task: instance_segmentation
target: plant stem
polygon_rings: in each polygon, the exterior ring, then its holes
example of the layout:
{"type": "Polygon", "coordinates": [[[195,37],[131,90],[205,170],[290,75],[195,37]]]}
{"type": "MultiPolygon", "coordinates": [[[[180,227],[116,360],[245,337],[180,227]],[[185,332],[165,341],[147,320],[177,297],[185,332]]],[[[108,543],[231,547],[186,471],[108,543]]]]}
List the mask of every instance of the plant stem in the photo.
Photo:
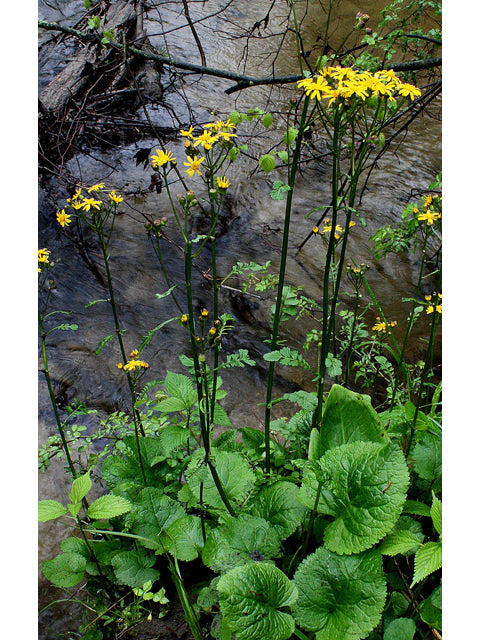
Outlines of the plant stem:
{"type": "MultiPolygon", "coordinates": [[[[272,333],[270,345],[270,351],[276,350],[283,295],[283,289],[286,267],[289,236],[289,229],[293,195],[296,173],[301,150],[301,146],[308,107],[309,99],[305,97],[299,128],[299,132],[296,141],[291,170],[289,174],[288,185],[290,189],[287,194],[284,223],[283,238],[276,303],[272,328],[272,333]]],[[[273,377],[275,364],[272,360],[269,365],[266,396],[265,421],[265,441],[266,473],[270,474],[271,461],[270,444],[270,428],[271,406],[273,387],[273,377]]]]}
{"type": "Polygon", "coordinates": [[[51,382],[48,365],[48,361],[46,347],[46,335],[44,331],[42,316],[38,313],[38,320],[41,338],[44,369],[43,370],[47,384],[49,394],[55,417],[58,432],[59,432],[65,454],[70,471],[74,479],[77,477],[77,473],[74,467],[63,427],[58,411],[57,405],[51,382]]]}

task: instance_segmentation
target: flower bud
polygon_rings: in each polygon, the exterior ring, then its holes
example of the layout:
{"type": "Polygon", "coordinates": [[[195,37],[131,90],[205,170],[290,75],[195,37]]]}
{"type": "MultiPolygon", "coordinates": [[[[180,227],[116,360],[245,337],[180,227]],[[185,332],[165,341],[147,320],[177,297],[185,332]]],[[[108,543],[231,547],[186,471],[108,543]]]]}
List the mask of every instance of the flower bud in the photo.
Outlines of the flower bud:
{"type": "Polygon", "coordinates": [[[195,196],[194,192],[190,190],[186,194],[186,198],[187,202],[191,203],[194,200],[195,196]]]}

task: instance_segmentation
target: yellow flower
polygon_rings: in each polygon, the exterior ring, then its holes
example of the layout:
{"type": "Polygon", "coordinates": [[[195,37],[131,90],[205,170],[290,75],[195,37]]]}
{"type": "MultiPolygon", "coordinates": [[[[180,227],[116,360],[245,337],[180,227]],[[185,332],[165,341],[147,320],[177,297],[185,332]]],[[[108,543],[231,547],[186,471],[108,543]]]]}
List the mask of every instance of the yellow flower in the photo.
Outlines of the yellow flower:
{"type": "Polygon", "coordinates": [[[319,232],[319,228],[316,226],[314,226],[312,230],[312,231],[314,234],[318,234],[319,232]]]}
{"type": "Polygon", "coordinates": [[[204,308],[203,308],[200,313],[201,317],[203,318],[207,318],[208,316],[208,310],[204,308]]]}
{"type": "Polygon", "coordinates": [[[116,195],[116,190],[112,190],[109,194],[110,199],[115,203],[117,204],[123,201],[123,197],[119,195],[116,195]]]}
{"type": "Polygon", "coordinates": [[[130,356],[129,356],[131,360],[135,358],[135,357],[138,356],[138,352],[139,353],[137,349],[134,349],[130,354],[130,356]]]}
{"type": "Polygon", "coordinates": [[[435,222],[441,218],[441,214],[438,212],[432,212],[428,209],[426,212],[419,215],[417,219],[420,221],[426,221],[427,225],[431,225],[435,222]]]}
{"type": "Polygon", "coordinates": [[[152,168],[161,167],[169,162],[173,162],[176,160],[173,156],[173,153],[170,151],[163,152],[165,151],[158,149],[156,151],[156,155],[151,156],[152,164],[152,168]]]}
{"type": "Polygon", "coordinates": [[[388,323],[386,322],[382,322],[377,316],[377,321],[375,325],[372,327],[372,331],[376,331],[380,333],[385,333],[387,332],[387,328],[389,327],[393,328],[397,325],[397,321],[393,321],[388,323]]]}
{"type": "Polygon", "coordinates": [[[61,212],[57,210],[56,215],[57,222],[62,226],[62,227],[67,226],[71,223],[71,219],[70,215],[66,214],[64,209],[63,208],[61,212]]]}
{"type": "Polygon", "coordinates": [[[78,187],[74,195],[69,199],[67,199],[67,203],[71,203],[77,200],[81,195],[81,189],[82,188],[78,187]]]}
{"type": "Polygon", "coordinates": [[[41,263],[48,264],[49,260],[50,250],[44,248],[39,250],[38,251],[38,262],[41,263]]]}
{"type": "Polygon", "coordinates": [[[205,130],[201,135],[194,138],[195,142],[194,145],[196,148],[199,144],[202,145],[205,150],[210,150],[214,144],[218,141],[218,135],[212,136],[210,132],[205,130]]]}
{"type": "Polygon", "coordinates": [[[134,371],[141,368],[145,369],[149,368],[149,367],[148,363],[144,362],[145,361],[130,359],[122,368],[126,371],[134,371]]]}
{"type": "Polygon", "coordinates": [[[190,139],[193,139],[193,131],[194,129],[192,124],[188,130],[184,130],[180,129],[180,135],[184,137],[186,137],[190,139]]]}
{"type": "Polygon", "coordinates": [[[218,177],[216,178],[217,186],[220,189],[227,189],[230,185],[230,180],[224,177],[218,177]]]}
{"type": "Polygon", "coordinates": [[[205,158],[201,157],[199,160],[196,155],[195,155],[193,159],[189,159],[188,161],[183,163],[184,165],[188,167],[187,172],[189,176],[193,177],[194,173],[196,172],[200,175],[202,175],[199,170],[199,165],[200,167],[201,162],[203,162],[205,158]]]}
{"type": "Polygon", "coordinates": [[[399,94],[406,97],[410,97],[412,99],[410,100],[414,100],[415,96],[420,96],[421,94],[421,90],[417,88],[413,85],[407,83],[399,85],[399,94]]]}
{"type": "Polygon", "coordinates": [[[428,209],[428,207],[432,204],[433,200],[432,196],[431,195],[427,195],[424,199],[424,208],[428,209]]]}
{"type": "Polygon", "coordinates": [[[99,183],[90,187],[87,191],[89,193],[93,192],[91,191],[97,192],[101,189],[103,189],[105,185],[103,184],[105,183],[99,183]]]}
{"type": "MultiPolygon", "coordinates": [[[[83,200],[84,199],[80,200],[76,200],[72,202],[72,207],[76,210],[78,210],[82,208],[83,206],[83,200]]],[[[82,197],[83,198],[83,195],[82,197]]]]}
{"type": "Polygon", "coordinates": [[[212,336],[214,336],[216,334],[216,330],[215,327],[212,327],[209,331],[209,335],[212,336]]]}
{"type": "Polygon", "coordinates": [[[86,211],[90,211],[91,206],[92,207],[98,210],[100,210],[100,205],[102,205],[102,201],[95,200],[92,198],[88,198],[90,199],[84,199],[81,205],[81,207],[85,209],[86,211]]]}
{"type": "Polygon", "coordinates": [[[181,318],[181,322],[183,325],[187,325],[188,323],[188,316],[186,314],[182,314],[181,318]]]}

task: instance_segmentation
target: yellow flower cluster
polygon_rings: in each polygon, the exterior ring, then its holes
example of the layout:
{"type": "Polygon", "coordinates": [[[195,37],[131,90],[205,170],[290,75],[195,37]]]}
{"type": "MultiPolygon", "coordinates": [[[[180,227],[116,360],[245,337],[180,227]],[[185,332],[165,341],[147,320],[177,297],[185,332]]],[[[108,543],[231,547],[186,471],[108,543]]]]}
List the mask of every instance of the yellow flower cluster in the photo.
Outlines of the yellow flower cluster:
{"type": "Polygon", "coordinates": [[[50,250],[49,250],[45,248],[38,250],[38,264],[39,262],[38,272],[42,271],[43,266],[47,266],[49,264],[49,260],[50,250]]]}
{"type": "MultiPolygon", "coordinates": [[[[325,218],[323,230],[320,232],[323,234],[330,233],[332,230],[332,225],[329,218],[325,218]]],[[[339,240],[344,232],[344,228],[339,225],[336,225],[335,230],[335,240],[339,240]]],[[[318,227],[314,227],[312,231],[316,234],[319,232],[318,227]]],[[[355,226],[355,222],[350,220],[349,228],[355,226]]]]}
{"type": "MultiPolygon", "coordinates": [[[[441,197],[437,196],[432,196],[430,194],[424,197],[423,207],[424,211],[417,216],[418,221],[425,221],[427,225],[431,226],[436,222],[441,219],[442,215],[440,209],[441,197]]],[[[415,206],[413,210],[415,214],[419,214],[419,210],[415,206]]]]}
{"type": "Polygon", "coordinates": [[[149,364],[141,360],[137,359],[138,354],[138,350],[134,349],[130,354],[130,360],[124,364],[118,363],[117,367],[126,371],[134,371],[137,369],[149,369],[149,364]]]}
{"type": "MultiPolygon", "coordinates": [[[[434,306],[432,303],[432,295],[427,295],[426,297],[425,295],[425,300],[429,303],[427,307],[426,312],[427,314],[431,314],[435,312],[442,314],[442,303],[440,302],[434,306]]],[[[433,295],[437,298],[437,301],[441,301],[442,298],[442,294],[438,294],[436,297],[434,293],[433,295]]]]}
{"type": "Polygon", "coordinates": [[[357,71],[349,67],[326,67],[316,76],[298,81],[298,87],[304,89],[306,94],[312,99],[329,99],[328,107],[334,102],[338,102],[342,100],[347,100],[353,97],[359,97],[364,101],[371,96],[387,96],[389,101],[396,101],[397,95],[413,98],[421,95],[421,91],[413,85],[406,83],[402,83],[392,70],[382,70],[372,73],[365,71],[357,71]]]}
{"type": "MultiPolygon", "coordinates": [[[[77,211],[84,211],[89,212],[91,209],[99,211],[103,208],[103,202],[93,197],[87,197],[82,194],[82,188],[78,187],[73,196],[65,201],[67,202],[66,209],[71,208],[77,211]]],[[[63,227],[71,225],[71,214],[67,214],[63,208],[61,211],[57,209],[56,216],[57,222],[63,227]]],[[[116,205],[123,201],[123,197],[116,194],[116,190],[112,190],[109,194],[110,201],[116,205]]],[[[97,193],[105,187],[104,183],[99,183],[93,185],[87,189],[87,194],[97,193]]]]}
{"type": "Polygon", "coordinates": [[[376,320],[377,320],[376,324],[372,327],[372,331],[375,331],[381,333],[386,333],[387,331],[387,327],[393,328],[397,325],[397,321],[393,321],[388,323],[386,322],[381,321],[381,319],[377,317],[376,320]]]}
{"type": "Polygon", "coordinates": [[[158,168],[163,166],[169,163],[176,163],[176,159],[173,156],[173,152],[169,151],[164,152],[163,150],[157,149],[155,155],[151,156],[152,166],[154,168],[158,168]]]}
{"type": "MultiPolygon", "coordinates": [[[[186,168],[187,173],[191,178],[196,173],[201,176],[200,165],[206,158],[200,157],[196,154],[197,147],[201,147],[205,151],[210,151],[217,142],[228,142],[232,137],[236,137],[234,124],[227,119],[227,121],[219,120],[215,122],[205,124],[203,131],[200,135],[194,135],[194,128],[192,124],[188,130],[180,130],[180,135],[185,138],[185,147],[188,157],[187,162],[183,163],[186,168]]],[[[224,178],[217,178],[217,188],[226,189],[230,184],[228,180],[224,178]]]]}

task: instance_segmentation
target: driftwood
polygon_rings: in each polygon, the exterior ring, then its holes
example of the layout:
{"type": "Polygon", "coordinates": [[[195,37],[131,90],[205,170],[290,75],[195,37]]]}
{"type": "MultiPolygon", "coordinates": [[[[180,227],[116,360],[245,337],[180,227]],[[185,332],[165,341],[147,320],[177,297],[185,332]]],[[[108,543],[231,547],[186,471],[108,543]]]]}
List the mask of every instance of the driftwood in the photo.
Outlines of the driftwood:
{"type": "MultiPolygon", "coordinates": [[[[101,31],[113,30],[114,36],[114,43],[118,48],[103,47],[99,44],[97,38],[92,37],[92,41],[83,43],[80,51],[67,65],[62,71],[58,73],[44,89],[39,96],[41,112],[58,113],[63,112],[72,100],[81,96],[94,81],[97,70],[115,55],[122,61],[122,54],[124,58],[123,63],[119,65],[119,71],[114,77],[109,79],[109,91],[118,91],[124,79],[128,60],[126,58],[126,44],[131,36],[141,39],[141,49],[148,51],[153,50],[143,31],[143,2],[134,3],[118,0],[110,6],[102,20],[100,26],[101,31]]],[[[148,97],[157,98],[161,97],[161,88],[159,76],[161,69],[158,64],[150,61],[148,65],[144,65],[143,73],[148,87],[148,97]]]]}

